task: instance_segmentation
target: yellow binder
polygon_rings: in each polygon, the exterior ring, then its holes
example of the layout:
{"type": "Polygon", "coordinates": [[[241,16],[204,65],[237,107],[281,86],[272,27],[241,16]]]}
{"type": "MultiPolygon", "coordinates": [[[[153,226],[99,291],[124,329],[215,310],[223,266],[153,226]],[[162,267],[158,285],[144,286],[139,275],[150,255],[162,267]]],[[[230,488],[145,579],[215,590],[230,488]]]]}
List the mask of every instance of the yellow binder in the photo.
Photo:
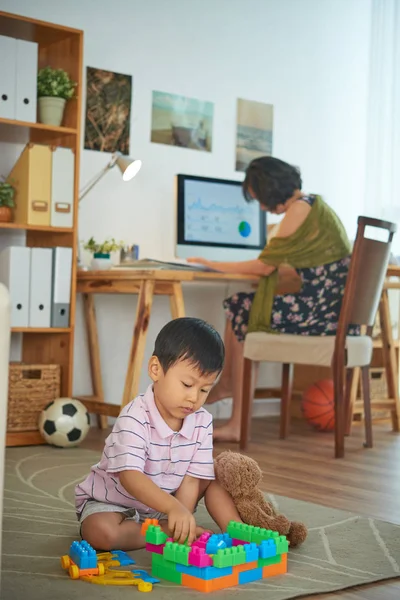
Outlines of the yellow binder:
{"type": "Polygon", "coordinates": [[[16,223],[24,224],[50,226],[51,188],[52,154],[50,146],[39,145],[28,143],[24,149],[8,177],[7,181],[13,185],[16,191],[15,198],[15,202],[14,219],[16,223]]]}

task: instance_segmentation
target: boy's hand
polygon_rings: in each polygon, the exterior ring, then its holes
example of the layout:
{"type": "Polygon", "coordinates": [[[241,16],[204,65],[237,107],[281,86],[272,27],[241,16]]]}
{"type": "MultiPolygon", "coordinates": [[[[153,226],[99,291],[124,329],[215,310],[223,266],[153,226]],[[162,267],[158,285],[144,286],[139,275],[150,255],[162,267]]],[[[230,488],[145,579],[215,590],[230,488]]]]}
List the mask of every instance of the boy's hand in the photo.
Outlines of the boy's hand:
{"type": "Polygon", "coordinates": [[[173,508],[168,515],[168,526],[174,540],[179,543],[183,544],[187,540],[190,545],[196,538],[196,523],[192,513],[182,505],[173,508]]]}
{"type": "Polygon", "coordinates": [[[200,526],[196,526],[196,539],[200,537],[203,533],[207,533],[214,534],[215,532],[209,529],[206,529],[200,526]]]}

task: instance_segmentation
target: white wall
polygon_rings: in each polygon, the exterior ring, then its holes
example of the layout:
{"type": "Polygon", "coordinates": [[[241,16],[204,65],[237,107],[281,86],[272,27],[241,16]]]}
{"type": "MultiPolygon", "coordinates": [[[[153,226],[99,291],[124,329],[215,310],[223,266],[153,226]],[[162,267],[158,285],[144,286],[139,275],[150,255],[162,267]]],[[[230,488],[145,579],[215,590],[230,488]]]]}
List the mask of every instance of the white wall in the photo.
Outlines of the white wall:
{"type": "MultiPolygon", "coordinates": [[[[0,9],[83,29],[85,33],[84,66],[93,66],[133,75],[133,114],[131,132],[131,154],[143,160],[143,167],[138,177],[129,184],[122,184],[115,172],[110,173],[85,200],[80,211],[80,238],[112,236],[141,245],[141,256],[172,257],[174,244],[173,199],[173,176],[178,172],[229,178],[241,178],[234,171],[236,98],[240,97],[274,104],[274,155],[302,167],[305,191],[321,193],[342,217],[350,234],[354,233],[357,214],[363,212],[365,151],[366,99],[368,64],[370,0],[246,0],[192,0],[72,0],[68,3],[51,0],[0,0],[0,9]],[[209,154],[150,143],[151,95],[153,88],[215,102],[213,152],[209,154]]],[[[136,303],[136,298],[99,297],[97,303],[105,389],[108,401],[120,402],[136,303]]],[[[202,286],[185,290],[187,313],[207,318],[223,330],[223,317],[220,304],[227,290],[221,285],[218,290],[202,286]]],[[[77,319],[75,366],[75,393],[88,393],[89,382],[87,358],[79,304],[77,319]]],[[[97,152],[82,151],[81,185],[93,176],[109,158],[97,152]]],[[[157,331],[169,317],[167,300],[156,298],[154,317],[151,321],[146,359],[149,355],[157,331]]],[[[142,386],[148,381],[144,374],[142,386]]]]}

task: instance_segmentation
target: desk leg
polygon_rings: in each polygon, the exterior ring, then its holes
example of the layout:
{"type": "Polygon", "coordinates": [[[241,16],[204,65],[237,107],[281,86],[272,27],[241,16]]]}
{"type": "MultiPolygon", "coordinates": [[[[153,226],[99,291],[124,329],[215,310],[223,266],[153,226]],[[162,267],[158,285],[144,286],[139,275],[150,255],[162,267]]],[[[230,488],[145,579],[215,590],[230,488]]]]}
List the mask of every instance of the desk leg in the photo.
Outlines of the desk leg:
{"type": "Polygon", "coordinates": [[[180,282],[175,282],[172,284],[173,292],[170,298],[170,306],[171,314],[173,319],[180,318],[185,316],[185,312],[184,301],[183,297],[182,286],[180,282]]]}
{"type": "Polygon", "coordinates": [[[387,290],[383,290],[379,307],[380,322],[382,333],[383,357],[386,371],[388,395],[390,399],[394,400],[395,405],[392,411],[392,423],[393,431],[400,432],[400,405],[398,385],[398,373],[396,361],[396,352],[394,346],[392,332],[392,326],[390,316],[388,294],[387,290]]]}
{"type": "MultiPolygon", "coordinates": [[[[83,294],[83,298],[84,314],[86,326],[90,364],[91,376],[93,391],[93,395],[98,402],[104,402],[104,393],[101,374],[101,369],[99,345],[97,325],[94,301],[94,294],[83,294]]],[[[98,424],[101,429],[107,428],[108,424],[108,418],[104,415],[98,415],[98,424]]]]}
{"type": "Polygon", "coordinates": [[[129,359],[123,395],[122,407],[129,403],[138,394],[147,334],[153,299],[154,287],[154,281],[150,280],[142,280],[140,286],[134,330],[129,359]]]}

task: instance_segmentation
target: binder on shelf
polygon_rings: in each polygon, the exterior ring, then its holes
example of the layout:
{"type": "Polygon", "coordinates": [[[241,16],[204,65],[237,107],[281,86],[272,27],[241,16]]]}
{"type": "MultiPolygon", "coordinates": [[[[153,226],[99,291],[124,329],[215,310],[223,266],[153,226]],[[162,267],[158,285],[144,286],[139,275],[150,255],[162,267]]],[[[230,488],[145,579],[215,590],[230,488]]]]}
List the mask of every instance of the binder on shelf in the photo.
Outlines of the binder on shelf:
{"type": "Polygon", "coordinates": [[[16,70],[15,103],[15,119],[30,122],[37,122],[37,82],[38,60],[38,43],[22,40],[16,40],[16,70]]]}
{"type": "Polygon", "coordinates": [[[33,247],[31,250],[31,261],[29,295],[29,327],[43,328],[50,327],[51,319],[52,274],[52,262],[53,254],[51,248],[43,248],[33,247]]]}
{"type": "Polygon", "coordinates": [[[29,287],[30,271],[31,249],[23,246],[11,246],[4,249],[0,254],[0,281],[8,288],[11,302],[11,327],[28,327],[29,323],[29,287]]]}
{"type": "Polygon", "coordinates": [[[74,175],[75,157],[72,149],[61,147],[52,150],[52,174],[51,178],[52,182],[51,193],[51,217],[50,222],[52,227],[73,227],[74,186],[74,175]]]}
{"type": "Polygon", "coordinates": [[[72,269],[72,261],[73,257],[72,248],[62,247],[57,247],[52,250],[53,254],[52,287],[51,322],[51,327],[69,327],[70,321],[70,305],[71,291],[72,269]]]}
{"type": "Polygon", "coordinates": [[[16,191],[15,198],[16,207],[14,212],[15,216],[15,222],[24,224],[50,226],[51,175],[51,165],[52,153],[49,146],[28,143],[25,147],[8,177],[7,181],[13,185],[16,191]]]}
{"type": "Polygon", "coordinates": [[[16,39],[4,36],[0,36],[0,55],[2,58],[0,61],[0,118],[15,119],[15,94],[16,90],[17,56],[17,50],[16,52],[17,43],[16,39]]]}

